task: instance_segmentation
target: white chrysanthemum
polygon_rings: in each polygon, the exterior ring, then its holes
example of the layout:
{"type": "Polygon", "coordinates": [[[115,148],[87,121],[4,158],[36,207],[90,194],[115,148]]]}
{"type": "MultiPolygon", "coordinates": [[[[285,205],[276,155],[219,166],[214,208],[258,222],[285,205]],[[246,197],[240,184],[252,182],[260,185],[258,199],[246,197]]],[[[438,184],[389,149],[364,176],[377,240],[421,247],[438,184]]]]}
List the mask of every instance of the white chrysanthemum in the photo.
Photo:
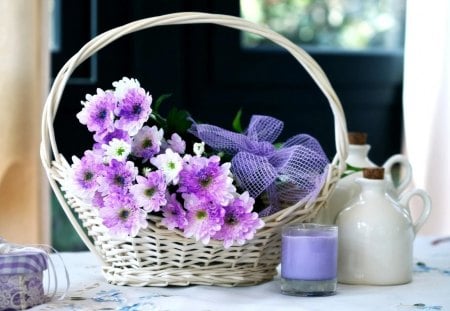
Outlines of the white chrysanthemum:
{"type": "Polygon", "coordinates": [[[121,80],[113,82],[112,84],[115,88],[114,93],[116,97],[120,100],[124,98],[127,93],[129,89],[135,89],[140,88],[140,84],[138,80],[136,79],[130,79],[124,76],[121,80]]]}
{"type": "Polygon", "coordinates": [[[183,165],[183,160],[179,154],[173,152],[169,147],[164,154],[161,154],[151,159],[150,162],[163,172],[167,184],[171,182],[175,185],[178,183],[179,178],[179,174],[182,169],[183,165]]]}
{"type": "Polygon", "coordinates": [[[152,169],[148,167],[144,167],[142,170],[142,175],[146,177],[151,171],[152,173],[152,169]]]}
{"type": "Polygon", "coordinates": [[[110,144],[103,144],[102,147],[104,150],[104,161],[109,162],[113,159],[115,159],[122,162],[126,161],[126,160],[128,156],[131,152],[131,144],[123,140],[115,138],[114,138],[108,143],[110,144]]]}
{"type": "Polygon", "coordinates": [[[193,147],[193,151],[195,155],[200,156],[204,153],[205,149],[205,142],[200,142],[202,143],[194,143],[193,147]]]}

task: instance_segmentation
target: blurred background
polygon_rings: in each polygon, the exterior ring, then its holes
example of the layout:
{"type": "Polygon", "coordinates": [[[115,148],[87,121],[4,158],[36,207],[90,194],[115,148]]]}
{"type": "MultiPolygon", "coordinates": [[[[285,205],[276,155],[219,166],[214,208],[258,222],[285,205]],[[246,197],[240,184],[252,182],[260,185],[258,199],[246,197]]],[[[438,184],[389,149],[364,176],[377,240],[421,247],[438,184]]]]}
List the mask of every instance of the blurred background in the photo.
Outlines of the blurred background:
{"type": "MultiPolygon", "coordinates": [[[[349,130],[368,132],[368,142],[371,146],[370,159],[380,166],[390,155],[403,152],[410,156],[416,185],[430,192],[435,203],[432,216],[422,231],[423,234],[450,234],[448,199],[439,197],[445,191],[428,189],[433,171],[448,182],[448,128],[432,127],[433,121],[424,121],[437,116],[448,121],[448,97],[431,97],[433,90],[419,88],[432,78],[423,74],[430,66],[407,67],[424,60],[422,47],[412,46],[411,52],[404,47],[412,44],[408,30],[423,31],[424,26],[416,21],[420,11],[423,15],[423,8],[407,9],[405,0],[202,0],[203,1],[83,0],[83,1],[39,0],[32,2],[26,0],[0,0],[0,71],[25,71],[14,79],[0,78],[1,89],[13,82],[21,87],[1,93],[2,119],[15,120],[21,127],[10,126],[7,131],[2,131],[2,140],[6,147],[10,144],[27,147],[22,151],[27,157],[17,162],[17,153],[10,151],[11,163],[4,162],[0,171],[0,236],[18,242],[51,242],[58,250],[82,250],[84,247],[48,189],[40,171],[38,155],[40,113],[50,83],[67,60],[80,49],[85,42],[106,30],[138,19],[189,10],[240,16],[256,23],[264,24],[300,45],[313,56],[325,71],[343,104],[349,130]],[[36,180],[30,187],[34,197],[22,191],[23,180],[30,175],[28,163],[34,163],[34,177],[36,180]],[[23,131],[24,118],[32,136],[26,135],[27,145],[9,138],[23,131]],[[431,151],[435,159],[441,159],[439,168],[430,172],[428,159],[431,151]],[[429,138],[438,136],[442,143],[438,150],[429,138]],[[30,218],[36,231],[23,232],[30,218]],[[416,101],[421,94],[435,101],[431,103],[416,101]],[[405,72],[413,72],[415,67],[422,70],[405,80],[405,72]],[[9,173],[21,176],[12,187],[9,173]],[[23,89],[33,85],[35,93],[24,95],[23,89]],[[417,29],[407,23],[411,20],[423,26],[417,29]],[[11,111],[11,106],[21,106],[21,111],[11,111]],[[33,59],[34,63],[24,64],[23,59],[33,59]],[[12,199],[11,189],[19,189],[12,199]],[[444,108],[433,108],[434,102],[444,108]],[[426,113],[417,109],[428,108],[426,113]],[[419,138],[414,130],[420,129],[419,138]]],[[[195,119],[230,129],[233,118],[240,108],[243,112],[243,124],[246,124],[252,114],[269,114],[286,122],[281,140],[299,133],[307,133],[317,138],[331,160],[335,153],[333,118],[327,102],[316,85],[299,64],[285,51],[260,37],[213,25],[167,26],[162,28],[148,29],[126,36],[109,45],[84,63],[72,76],[66,88],[54,123],[56,138],[61,153],[68,159],[73,155],[79,156],[92,145],[91,134],[75,118],[87,93],[95,93],[97,86],[103,89],[112,88],[111,83],[125,76],[138,79],[155,98],[163,94],[173,94],[167,102],[189,110],[195,119]]],[[[438,84],[448,83],[448,76],[438,76],[438,84]]]]}

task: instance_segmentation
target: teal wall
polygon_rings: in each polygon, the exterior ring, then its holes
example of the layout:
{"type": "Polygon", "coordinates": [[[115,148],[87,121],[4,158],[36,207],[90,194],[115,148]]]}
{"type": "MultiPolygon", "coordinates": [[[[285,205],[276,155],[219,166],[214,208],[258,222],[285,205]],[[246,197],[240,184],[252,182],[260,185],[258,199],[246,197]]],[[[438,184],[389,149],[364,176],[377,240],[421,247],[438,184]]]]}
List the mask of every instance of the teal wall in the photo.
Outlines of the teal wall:
{"type": "Polygon", "coordinates": [[[62,208],[56,198],[52,192],[51,196],[52,226],[52,245],[56,250],[60,252],[69,251],[82,251],[87,249],[82,241],[69,221],[62,208]]]}

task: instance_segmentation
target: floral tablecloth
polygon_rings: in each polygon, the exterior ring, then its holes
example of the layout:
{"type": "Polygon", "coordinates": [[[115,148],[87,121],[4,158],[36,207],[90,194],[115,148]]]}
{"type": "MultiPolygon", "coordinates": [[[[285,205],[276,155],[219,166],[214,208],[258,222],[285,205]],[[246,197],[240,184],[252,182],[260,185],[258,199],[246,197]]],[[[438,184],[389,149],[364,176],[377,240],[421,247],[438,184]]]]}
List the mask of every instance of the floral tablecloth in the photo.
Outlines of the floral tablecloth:
{"type": "MultiPolygon", "coordinates": [[[[337,294],[329,297],[296,297],[281,295],[280,290],[280,281],[278,277],[272,281],[258,286],[235,288],[226,288],[206,286],[174,287],[166,288],[141,288],[109,285],[102,276],[100,267],[93,255],[86,252],[61,254],[69,273],[71,285],[64,299],[60,300],[56,298],[46,304],[36,306],[30,310],[118,310],[122,311],[149,310],[212,310],[271,310],[402,310],[450,310],[450,241],[433,237],[420,237],[416,237],[414,253],[415,269],[412,283],[395,286],[352,286],[339,284],[337,294]]],[[[61,271],[58,276],[60,281],[58,286],[64,287],[64,278],[61,271]]]]}

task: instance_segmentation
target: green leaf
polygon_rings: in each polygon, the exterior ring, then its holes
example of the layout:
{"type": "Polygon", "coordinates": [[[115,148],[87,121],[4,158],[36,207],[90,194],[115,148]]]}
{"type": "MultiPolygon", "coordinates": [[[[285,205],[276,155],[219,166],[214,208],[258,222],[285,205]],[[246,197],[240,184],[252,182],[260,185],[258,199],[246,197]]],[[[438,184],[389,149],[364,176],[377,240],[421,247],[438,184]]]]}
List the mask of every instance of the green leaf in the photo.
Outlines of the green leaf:
{"type": "Polygon", "coordinates": [[[356,172],[361,171],[364,169],[362,168],[356,167],[349,164],[346,164],[346,170],[350,170],[356,172]]]}
{"type": "Polygon", "coordinates": [[[280,149],[283,145],[285,143],[281,142],[276,142],[278,143],[274,143],[274,147],[277,149],[280,149]]]}
{"type": "Polygon", "coordinates": [[[346,164],[346,169],[341,176],[341,178],[345,177],[352,174],[356,172],[362,171],[363,169],[364,168],[355,167],[348,164],[346,164]]]}
{"type": "Polygon", "coordinates": [[[234,118],[232,123],[232,127],[236,132],[241,133],[243,132],[241,121],[242,111],[242,109],[239,109],[239,110],[234,118]]]}
{"type": "MultiPolygon", "coordinates": [[[[159,127],[164,128],[166,128],[166,120],[158,113],[152,112],[152,114],[150,116],[151,120],[153,120],[155,124],[159,127]]],[[[149,121],[147,125],[149,125],[150,127],[150,125],[149,121]]]]}
{"type": "Polygon", "coordinates": [[[166,128],[166,119],[159,113],[159,109],[161,105],[165,100],[171,96],[173,95],[171,94],[164,94],[160,96],[159,96],[156,101],[152,104],[152,112],[150,116],[149,122],[147,122],[147,125],[151,126],[152,125],[157,125],[157,126],[162,128],[166,128]]]}
{"type": "Polygon", "coordinates": [[[192,123],[193,122],[189,119],[190,115],[186,110],[181,110],[175,107],[173,107],[169,112],[166,121],[167,127],[167,131],[170,133],[177,133],[182,136],[191,127],[192,123]]]}
{"type": "Polygon", "coordinates": [[[153,106],[152,104],[152,109],[154,114],[158,114],[159,109],[162,103],[168,98],[172,96],[172,94],[164,94],[160,96],[159,96],[155,102],[153,106]]]}

